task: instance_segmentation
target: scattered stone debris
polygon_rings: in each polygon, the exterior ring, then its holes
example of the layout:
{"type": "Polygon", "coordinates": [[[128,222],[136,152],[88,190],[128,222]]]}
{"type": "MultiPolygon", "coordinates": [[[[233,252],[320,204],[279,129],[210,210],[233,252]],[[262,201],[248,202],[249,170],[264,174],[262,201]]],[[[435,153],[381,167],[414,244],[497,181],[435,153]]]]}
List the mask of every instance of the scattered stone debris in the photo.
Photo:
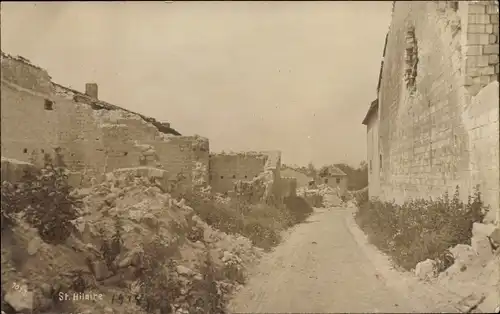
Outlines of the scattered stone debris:
{"type": "Polygon", "coordinates": [[[454,294],[465,296],[461,301],[454,305],[457,311],[465,313],[492,313],[497,312],[500,305],[500,251],[498,239],[498,226],[479,223],[474,223],[473,228],[473,235],[471,241],[471,245],[459,244],[449,250],[454,259],[454,263],[444,271],[437,275],[435,266],[437,262],[429,259],[418,264],[415,269],[415,275],[419,278],[437,285],[454,294]]]}
{"type": "MultiPolygon", "coordinates": [[[[241,236],[229,235],[214,229],[199,218],[183,199],[175,199],[169,194],[163,191],[164,170],[147,167],[119,169],[107,174],[104,181],[89,188],[74,191],[82,200],[81,216],[74,221],[76,232],[64,245],[53,246],[43,242],[34,231],[21,222],[13,231],[18,249],[26,252],[22,268],[30,274],[30,283],[34,288],[21,298],[18,293],[6,293],[3,300],[19,312],[49,308],[54,304],[52,299],[39,299],[36,288],[47,294],[59,289],[70,289],[75,282],[80,282],[83,287],[109,294],[129,294],[130,287],[137,286],[139,275],[145,266],[144,245],[156,238],[160,239],[165,247],[177,247],[178,253],[174,254],[175,270],[182,286],[180,298],[175,306],[177,313],[187,313],[190,306],[188,300],[193,285],[204,279],[201,267],[206,256],[205,252],[210,252],[215,267],[225,273],[231,271],[244,274],[244,270],[258,261],[263,251],[253,246],[250,240],[241,236]],[[102,250],[107,240],[111,242],[117,231],[117,221],[121,222],[121,250],[114,259],[108,261],[102,250]]],[[[99,313],[142,313],[140,308],[133,304],[123,305],[119,308],[109,300],[96,303],[77,302],[78,312],[99,313]]],[[[11,249],[2,245],[2,286],[9,286],[23,276],[6,256],[11,249]]],[[[233,276],[220,279],[216,283],[226,297],[241,285],[239,277],[233,276]]]]}
{"type": "Polygon", "coordinates": [[[302,187],[297,190],[297,194],[305,199],[313,207],[323,207],[327,208],[336,207],[343,205],[343,202],[340,195],[340,191],[329,186],[325,184],[321,184],[319,185],[312,185],[308,187],[302,187]]]}

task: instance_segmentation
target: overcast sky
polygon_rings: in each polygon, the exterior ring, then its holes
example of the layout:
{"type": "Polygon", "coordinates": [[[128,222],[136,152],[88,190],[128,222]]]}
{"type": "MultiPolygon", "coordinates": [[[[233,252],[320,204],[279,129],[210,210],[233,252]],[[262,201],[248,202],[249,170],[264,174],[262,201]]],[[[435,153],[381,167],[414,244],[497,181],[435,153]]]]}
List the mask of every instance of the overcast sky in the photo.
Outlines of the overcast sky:
{"type": "Polygon", "coordinates": [[[376,88],[385,37],[390,21],[391,2],[181,2],[85,3],[81,2],[1,3],[1,47],[4,52],[22,56],[47,70],[55,82],[82,91],[87,81],[99,83],[99,99],[169,122],[184,135],[198,134],[209,138],[212,151],[235,151],[280,149],[283,153],[283,162],[304,165],[311,161],[317,165],[344,162],[356,165],[366,157],[366,129],[361,123],[370,103],[376,96],[376,88]]]}

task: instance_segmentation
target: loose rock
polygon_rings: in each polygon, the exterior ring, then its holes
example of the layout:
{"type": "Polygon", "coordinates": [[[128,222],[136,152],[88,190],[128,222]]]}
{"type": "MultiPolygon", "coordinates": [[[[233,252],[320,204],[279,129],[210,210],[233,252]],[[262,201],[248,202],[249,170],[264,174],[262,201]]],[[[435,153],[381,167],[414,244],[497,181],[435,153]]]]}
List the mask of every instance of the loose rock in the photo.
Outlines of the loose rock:
{"type": "Polygon", "coordinates": [[[180,275],[186,276],[190,276],[193,275],[193,271],[190,269],[184,266],[180,265],[179,264],[176,268],[177,273],[180,275]]]}
{"type": "Polygon", "coordinates": [[[419,278],[425,280],[431,279],[432,278],[436,276],[436,263],[434,260],[428,259],[424,261],[417,264],[415,270],[415,275],[419,278]]]}

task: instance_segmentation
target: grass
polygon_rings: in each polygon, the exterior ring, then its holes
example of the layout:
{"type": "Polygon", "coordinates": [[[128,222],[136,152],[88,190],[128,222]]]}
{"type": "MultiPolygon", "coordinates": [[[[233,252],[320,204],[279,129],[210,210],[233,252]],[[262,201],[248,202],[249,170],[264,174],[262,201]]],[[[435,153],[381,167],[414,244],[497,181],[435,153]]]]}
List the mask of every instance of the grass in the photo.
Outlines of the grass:
{"type": "Polygon", "coordinates": [[[213,197],[199,194],[195,194],[189,199],[188,203],[195,211],[200,218],[213,227],[229,234],[239,234],[250,239],[255,246],[268,250],[277,245],[281,240],[280,233],[284,230],[292,226],[305,220],[313,210],[302,197],[290,197],[285,199],[284,206],[280,206],[276,207],[263,204],[252,204],[233,198],[229,204],[220,204],[215,202],[213,197]]]}
{"type": "Polygon", "coordinates": [[[488,210],[482,202],[480,192],[476,189],[473,196],[469,196],[467,203],[460,201],[458,187],[454,195],[451,199],[447,193],[434,200],[417,199],[408,201],[401,205],[390,202],[384,202],[377,200],[368,200],[368,192],[366,191],[355,196],[357,205],[359,209],[356,215],[356,221],[360,227],[367,235],[370,242],[389,255],[396,264],[407,270],[413,269],[418,263],[427,259],[432,259],[438,261],[437,272],[442,272],[454,262],[448,249],[458,244],[469,244],[472,236],[472,227],[474,222],[481,222],[488,210]]]}

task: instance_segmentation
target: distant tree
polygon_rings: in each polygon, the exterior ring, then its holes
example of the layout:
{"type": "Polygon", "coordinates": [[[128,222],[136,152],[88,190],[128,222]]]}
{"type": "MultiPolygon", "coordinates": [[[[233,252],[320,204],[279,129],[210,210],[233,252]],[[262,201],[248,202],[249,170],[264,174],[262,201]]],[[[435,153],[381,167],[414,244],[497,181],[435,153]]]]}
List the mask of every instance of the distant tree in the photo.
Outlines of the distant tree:
{"type": "Polygon", "coordinates": [[[322,176],[326,176],[328,173],[328,171],[330,167],[329,165],[325,165],[323,166],[317,171],[317,175],[322,176]]]}
{"type": "Polygon", "coordinates": [[[312,162],[309,162],[309,163],[307,167],[307,174],[312,177],[315,178],[317,174],[317,170],[312,162]]]}
{"type": "Polygon", "coordinates": [[[362,189],[368,185],[368,169],[367,164],[364,160],[359,164],[359,168],[355,168],[345,163],[339,163],[334,165],[348,175],[348,190],[358,190],[362,189]]]}

